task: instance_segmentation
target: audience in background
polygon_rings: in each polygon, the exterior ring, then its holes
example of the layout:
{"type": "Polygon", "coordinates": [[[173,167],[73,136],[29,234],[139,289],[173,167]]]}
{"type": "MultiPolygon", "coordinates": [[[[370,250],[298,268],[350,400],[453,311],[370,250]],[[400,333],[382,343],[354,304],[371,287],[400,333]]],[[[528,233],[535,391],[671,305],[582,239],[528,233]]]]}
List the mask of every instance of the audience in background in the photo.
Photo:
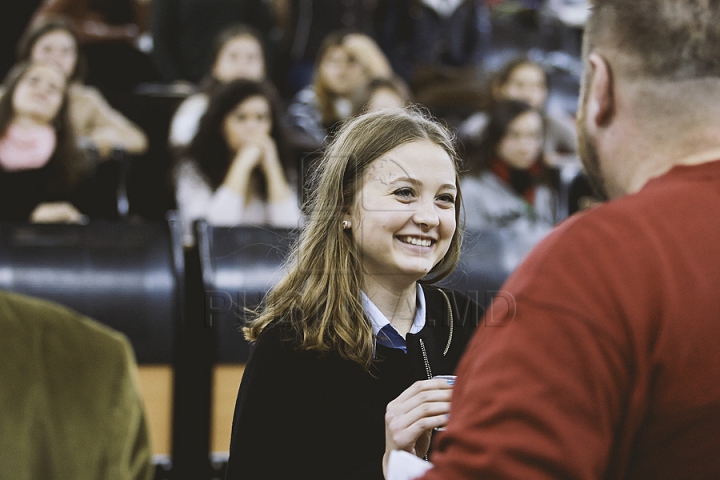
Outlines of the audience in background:
{"type": "Polygon", "coordinates": [[[288,167],[283,135],[278,121],[280,116],[276,91],[269,84],[248,80],[235,80],[220,87],[210,99],[207,111],[201,119],[197,134],[175,167],[174,176],[177,203],[186,234],[186,244],[192,244],[192,223],[200,217],[215,225],[253,224],[286,227],[297,227],[302,219],[296,190],[292,187],[295,169],[288,167]]]}
{"type": "Polygon", "coordinates": [[[404,402],[396,411],[398,415],[421,416],[426,422],[419,434],[423,442],[417,452],[422,455],[429,449],[433,428],[446,424],[452,383],[432,376],[451,374],[475,326],[479,307],[462,293],[432,286],[452,272],[459,258],[461,234],[457,226],[461,206],[457,160],[450,132],[414,110],[393,109],[364,114],[346,122],[326,151],[317,171],[307,222],[287,267],[288,273],[268,294],[261,310],[245,330],[247,338],[256,342],[243,377],[236,406],[226,479],[254,478],[335,480],[341,478],[382,480],[382,462],[385,442],[384,421],[387,404],[402,395],[404,402]],[[279,438],[284,446],[278,452],[279,438]]]}
{"type": "Polygon", "coordinates": [[[484,81],[484,60],[491,47],[491,31],[490,12],[485,0],[459,0],[449,1],[427,0],[387,0],[377,3],[377,38],[380,45],[387,54],[395,71],[411,86],[416,100],[438,111],[442,109],[464,107],[472,103],[484,81]]]}
{"type": "Polygon", "coordinates": [[[236,79],[247,79],[259,81],[266,79],[266,62],[262,38],[254,28],[247,25],[238,24],[227,27],[217,36],[213,49],[213,61],[210,69],[200,84],[200,92],[191,95],[182,102],[173,116],[170,128],[170,146],[176,148],[188,145],[196,133],[199,121],[207,108],[209,97],[222,85],[236,79]]]}
{"type": "Polygon", "coordinates": [[[69,80],[69,103],[70,115],[75,133],[82,146],[96,148],[102,158],[106,158],[113,149],[117,148],[133,154],[142,154],[148,149],[148,139],[141,129],[109,105],[98,89],[82,83],[86,67],[77,38],[70,24],[62,18],[47,18],[31,25],[25,33],[18,46],[18,57],[20,61],[32,59],[55,63],[60,66],[69,80]]]}
{"type": "Polygon", "coordinates": [[[36,62],[22,62],[13,67],[4,81],[4,94],[0,101],[0,219],[6,220],[61,221],[79,222],[83,216],[71,202],[80,189],[80,184],[91,174],[91,164],[86,153],[77,146],[68,114],[68,84],[63,70],[55,64],[36,62]]]}
{"type": "Polygon", "coordinates": [[[296,94],[287,110],[287,124],[293,134],[293,140],[299,147],[310,151],[323,147],[326,143],[326,137],[334,132],[342,122],[361,111],[367,86],[373,78],[391,78],[393,74],[387,58],[372,38],[366,35],[342,30],[338,30],[327,35],[318,54],[313,83],[296,94]]]}
{"type": "Polygon", "coordinates": [[[143,44],[149,28],[149,2],[134,0],[45,0],[35,12],[34,21],[41,21],[48,18],[63,17],[70,22],[89,65],[86,83],[94,86],[105,92],[132,92],[140,83],[158,81],[158,75],[147,52],[149,46],[143,44]]]}
{"type": "MultiPolygon", "coordinates": [[[[548,77],[541,65],[525,57],[521,56],[509,61],[494,75],[489,85],[489,103],[491,108],[493,103],[505,99],[522,100],[543,113],[546,122],[545,141],[546,162],[554,165],[561,154],[575,154],[577,150],[577,142],[574,121],[569,114],[554,108],[550,110],[546,108],[549,94],[548,77]]],[[[458,137],[466,144],[476,144],[482,139],[482,134],[488,123],[488,114],[485,110],[469,116],[458,128],[458,137]]]]}
{"type": "Polygon", "coordinates": [[[465,226],[469,229],[510,228],[526,236],[540,236],[548,232],[555,224],[557,208],[557,190],[552,185],[550,170],[543,161],[544,122],[540,112],[525,102],[514,100],[505,100],[496,103],[490,112],[488,122],[479,145],[468,156],[468,170],[461,181],[465,206],[465,226]]]}
{"type": "Polygon", "coordinates": [[[273,61],[276,42],[273,38],[273,32],[277,25],[276,18],[268,0],[151,0],[151,31],[153,39],[153,57],[155,65],[163,80],[169,83],[183,81],[198,84],[211,68],[213,43],[218,34],[227,27],[240,23],[250,25],[259,31],[268,50],[269,61],[273,61]]]}
{"type": "Polygon", "coordinates": [[[376,38],[375,31],[377,1],[357,0],[272,0],[275,5],[279,24],[282,34],[282,59],[285,63],[280,70],[287,78],[287,86],[283,85],[283,94],[291,97],[312,82],[313,71],[317,62],[317,55],[326,36],[339,28],[362,33],[372,38],[376,38]]]}
{"type": "Polygon", "coordinates": [[[364,112],[375,111],[387,108],[405,107],[411,103],[412,94],[406,83],[398,76],[390,78],[381,77],[372,79],[369,83],[366,89],[366,97],[362,111],[364,112]]]}

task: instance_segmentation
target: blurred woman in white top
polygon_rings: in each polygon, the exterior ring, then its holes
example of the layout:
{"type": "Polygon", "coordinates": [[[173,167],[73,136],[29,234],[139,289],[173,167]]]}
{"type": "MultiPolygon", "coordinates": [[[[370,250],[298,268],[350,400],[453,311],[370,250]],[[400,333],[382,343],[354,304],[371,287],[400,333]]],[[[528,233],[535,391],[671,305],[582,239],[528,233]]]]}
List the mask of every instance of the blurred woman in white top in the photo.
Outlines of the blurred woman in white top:
{"type": "Polygon", "coordinates": [[[242,24],[235,24],[221,31],[216,38],[212,56],[213,60],[212,67],[200,84],[200,91],[189,96],[180,104],[173,117],[170,127],[169,143],[172,148],[177,148],[186,146],[191,142],[197,131],[200,119],[207,109],[209,98],[219,87],[233,80],[240,79],[246,79],[258,81],[266,80],[266,65],[264,48],[260,34],[250,26],[242,24]]]}
{"type": "Polygon", "coordinates": [[[284,139],[278,120],[278,99],[276,89],[267,83],[248,80],[235,80],[219,88],[210,98],[207,110],[200,121],[198,131],[190,145],[184,152],[174,170],[177,205],[185,228],[185,244],[192,245],[192,223],[202,217],[214,225],[251,224],[294,228],[302,221],[297,193],[294,188],[295,168],[288,165],[284,139]]]}

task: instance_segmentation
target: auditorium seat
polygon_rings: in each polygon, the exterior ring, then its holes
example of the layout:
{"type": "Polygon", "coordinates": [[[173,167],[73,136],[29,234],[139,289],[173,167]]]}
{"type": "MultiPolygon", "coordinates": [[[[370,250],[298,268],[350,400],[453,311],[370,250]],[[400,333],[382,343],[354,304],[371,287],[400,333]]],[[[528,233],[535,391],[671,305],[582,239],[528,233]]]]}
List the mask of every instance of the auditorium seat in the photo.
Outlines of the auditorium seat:
{"type": "Polygon", "coordinates": [[[248,226],[220,227],[212,226],[203,220],[196,223],[197,240],[205,297],[205,323],[216,331],[217,349],[216,361],[220,363],[243,363],[248,359],[249,348],[239,329],[245,317],[244,309],[258,306],[267,291],[282,276],[282,263],[289,250],[296,231],[290,229],[248,226]]]}
{"type": "Polygon", "coordinates": [[[245,363],[250,353],[250,346],[239,329],[246,317],[243,309],[257,307],[270,287],[280,278],[283,272],[283,262],[297,233],[295,230],[275,228],[246,226],[225,227],[213,226],[201,220],[195,223],[196,241],[202,279],[204,325],[213,331],[214,347],[211,352],[213,364],[212,368],[211,401],[210,451],[214,473],[221,476],[227,459],[234,406],[245,363]]]}
{"type": "Polygon", "coordinates": [[[455,270],[446,278],[438,284],[460,291],[476,301],[481,307],[481,311],[486,310],[490,303],[499,293],[504,282],[539,239],[522,235],[511,229],[494,228],[485,230],[472,230],[465,232],[459,263],[455,270]]]}

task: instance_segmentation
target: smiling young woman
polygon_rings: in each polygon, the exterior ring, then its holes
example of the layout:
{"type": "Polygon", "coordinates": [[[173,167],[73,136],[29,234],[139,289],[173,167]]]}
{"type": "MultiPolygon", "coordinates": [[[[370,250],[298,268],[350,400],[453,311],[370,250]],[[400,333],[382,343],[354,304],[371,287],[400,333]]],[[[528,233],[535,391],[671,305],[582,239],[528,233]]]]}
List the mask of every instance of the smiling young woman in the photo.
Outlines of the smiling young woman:
{"type": "MultiPolygon", "coordinates": [[[[415,451],[421,457],[428,449],[433,428],[446,424],[451,386],[446,380],[430,379],[435,375],[452,373],[477,322],[478,305],[461,293],[430,286],[453,271],[459,256],[461,233],[458,228],[461,199],[458,183],[457,157],[448,131],[418,111],[398,109],[364,114],[346,123],[328,148],[315,174],[308,218],[287,267],[288,275],[270,292],[256,318],[245,329],[246,336],[255,343],[240,388],[234,419],[227,478],[383,479],[382,466],[386,443],[385,417],[388,404],[402,394],[406,400],[387,420],[404,427],[422,446],[415,451]]],[[[389,429],[388,442],[397,449],[398,440],[389,429]]]]}

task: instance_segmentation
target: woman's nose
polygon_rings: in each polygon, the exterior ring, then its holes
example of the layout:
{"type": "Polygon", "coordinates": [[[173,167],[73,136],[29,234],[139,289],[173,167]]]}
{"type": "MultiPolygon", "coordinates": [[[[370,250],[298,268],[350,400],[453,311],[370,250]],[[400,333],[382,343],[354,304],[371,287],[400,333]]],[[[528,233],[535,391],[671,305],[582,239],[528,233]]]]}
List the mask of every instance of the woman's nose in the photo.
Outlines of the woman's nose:
{"type": "Polygon", "coordinates": [[[424,200],[419,202],[413,216],[413,221],[418,224],[427,228],[433,228],[439,224],[439,217],[436,212],[434,202],[431,200],[424,200]]]}

